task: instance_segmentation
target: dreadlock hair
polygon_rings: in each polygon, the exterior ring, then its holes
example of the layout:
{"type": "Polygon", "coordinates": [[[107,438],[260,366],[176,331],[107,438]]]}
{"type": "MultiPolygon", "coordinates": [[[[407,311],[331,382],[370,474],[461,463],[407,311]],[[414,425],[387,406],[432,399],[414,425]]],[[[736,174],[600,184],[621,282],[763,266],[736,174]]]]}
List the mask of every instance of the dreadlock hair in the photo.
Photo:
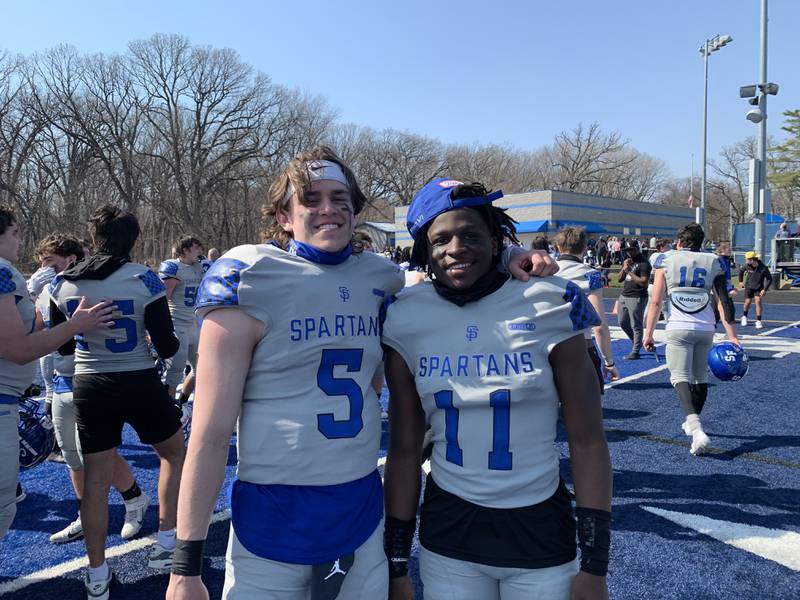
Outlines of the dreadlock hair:
{"type": "MultiPolygon", "coordinates": [[[[478,212],[488,227],[491,237],[496,241],[499,252],[493,259],[493,267],[500,261],[505,238],[517,245],[521,244],[516,235],[516,221],[508,215],[504,209],[488,204],[465,207],[478,212]]],[[[433,271],[428,263],[428,245],[427,232],[433,220],[431,220],[417,232],[411,253],[411,266],[424,269],[430,277],[433,271]]],[[[462,184],[452,188],[451,196],[453,200],[486,196],[491,193],[482,183],[474,182],[470,184],[462,184]]]]}

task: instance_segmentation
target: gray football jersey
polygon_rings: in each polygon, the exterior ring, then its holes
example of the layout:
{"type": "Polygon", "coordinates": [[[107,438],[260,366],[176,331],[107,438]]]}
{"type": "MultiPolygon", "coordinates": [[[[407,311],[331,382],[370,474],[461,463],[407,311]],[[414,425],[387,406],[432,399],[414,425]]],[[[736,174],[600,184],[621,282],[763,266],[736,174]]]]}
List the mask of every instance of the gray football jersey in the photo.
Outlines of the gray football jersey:
{"type": "Polygon", "coordinates": [[[127,263],[102,280],[83,279],[76,281],[67,281],[60,274],[50,283],[50,293],[59,309],[69,317],[77,307],[82,296],[87,300],[88,307],[104,300],[112,300],[116,307],[113,315],[115,324],[110,329],[96,330],[85,335],[76,336],[75,365],[75,374],[123,372],[153,368],[154,362],[150,354],[144,320],[145,307],[165,295],[164,284],[153,271],[141,264],[127,263]]]}
{"type": "Polygon", "coordinates": [[[237,307],[265,325],[264,335],[255,348],[246,382],[238,427],[238,478],[257,484],[327,485],[346,483],[365,476],[376,468],[381,432],[379,401],[369,382],[382,359],[379,316],[383,300],[403,288],[404,276],[397,266],[372,252],[354,254],[338,265],[320,265],[271,245],[247,245],[234,248],[213,263],[202,282],[198,298],[198,313],[203,317],[216,308],[237,307]]]}
{"type": "Polygon", "coordinates": [[[576,284],[559,277],[535,278],[526,284],[512,279],[491,295],[460,307],[440,297],[429,282],[405,289],[388,308],[382,340],[402,356],[414,376],[416,388],[433,435],[432,475],[440,487],[478,505],[496,508],[525,507],[543,501],[555,492],[559,479],[559,454],[554,444],[559,400],[548,355],[559,343],[600,322],[598,316],[576,284]]]}
{"type": "MultiPolygon", "coordinates": [[[[586,264],[572,260],[561,259],[556,261],[559,267],[558,276],[568,280],[572,281],[587,295],[597,289],[603,289],[602,277],[600,271],[586,264]]],[[[592,339],[592,334],[589,329],[584,332],[584,337],[588,340],[592,339]]]]}
{"type": "Polygon", "coordinates": [[[724,270],[718,256],[712,253],[698,252],[687,250],[673,250],[666,253],[661,263],[664,271],[667,289],[671,304],[683,312],[691,314],[701,311],[709,304],[714,279],[724,270]]]}
{"type": "Polygon", "coordinates": [[[203,263],[199,261],[190,265],[176,259],[170,259],[161,263],[158,272],[159,277],[163,280],[172,278],[178,281],[171,298],[167,300],[175,327],[183,327],[196,324],[195,309],[197,292],[205,271],[203,263]]]}
{"type": "MultiPolygon", "coordinates": [[[[35,325],[35,309],[27,288],[25,279],[13,265],[7,260],[0,258],[0,295],[8,294],[12,295],[27,333],[33,332],[35,325]]],[[[19,396],[30,386],[33,381],[38,364],[37,359],[24,365],[18,365],[0,356],[0,394],[19,396]]]]}
{"type": "MultiPolygon", "coordinates": [[[[63,356],[56,351],[52,353],[54,370],[59,375],[65,377],[72,377],[74,374],[74,354],[63,356]]],[[[50,317],[50,310],[51,294],[50,296],[49,286],[43,289],[36,301],[36,307],[42,316],[45,328],[50,328],[52,325],[50,317]]]]}

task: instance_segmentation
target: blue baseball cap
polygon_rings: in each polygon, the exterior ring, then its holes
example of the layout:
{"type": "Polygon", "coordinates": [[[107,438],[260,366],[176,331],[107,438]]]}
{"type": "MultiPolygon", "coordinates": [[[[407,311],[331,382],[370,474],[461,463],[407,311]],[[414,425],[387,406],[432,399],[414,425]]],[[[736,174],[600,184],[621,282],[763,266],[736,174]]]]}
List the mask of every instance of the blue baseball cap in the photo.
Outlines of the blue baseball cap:
{"type": "Polygon", "coordinates": [[[464,183],[460,181],[446,178],[435,178],[425,185],[414,197],[409,207],[407,215],[407,226],[409,233],[415,239],[417,234],[424,226],[443,213],[459,208],[483,205],[490,205],[493,201],[503,197],[502,191],[498,190],[484,196],[464,198],[453,200],[451,194],[454,188],[464,183]]]}

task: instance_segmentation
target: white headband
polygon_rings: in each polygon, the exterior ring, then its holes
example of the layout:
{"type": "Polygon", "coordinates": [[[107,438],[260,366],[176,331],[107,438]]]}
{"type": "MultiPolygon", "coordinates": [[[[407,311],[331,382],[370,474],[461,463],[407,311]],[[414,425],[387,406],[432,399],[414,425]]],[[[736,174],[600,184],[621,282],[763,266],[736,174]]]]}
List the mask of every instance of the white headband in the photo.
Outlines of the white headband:
{"type": "MultiPolygon", "coordinates": [[[[331,161],[325,160],[310,161],[306,165],[306,170],[310,184],[316,181],[327,180],[338,181],[344,185],[349,189],[350,185],[343,171],[339,165],[331,161]]],[[[285,208],[295,191],[293,185],[290,181],[283,199],[282,204],[285,208]]]]}

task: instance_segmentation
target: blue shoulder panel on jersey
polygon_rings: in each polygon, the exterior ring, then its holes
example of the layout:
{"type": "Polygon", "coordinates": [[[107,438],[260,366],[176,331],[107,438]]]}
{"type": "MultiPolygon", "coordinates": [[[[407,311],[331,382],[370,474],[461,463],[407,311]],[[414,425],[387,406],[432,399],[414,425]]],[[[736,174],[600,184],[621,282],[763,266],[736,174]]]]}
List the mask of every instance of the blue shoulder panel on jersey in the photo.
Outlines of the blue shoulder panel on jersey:
{"type": "Polygon", "coordinates": [[[63,273],[59,273],[54,277],[48,285],[48,293],[53,294],[55,290],[58,285],[63,279],[63,273]]]}
{"type": "Polygon", "coordinates": [[[240,283],[241,271],[251,266],[243,261],[229,258],[219,258],[208,270],[202,280],[197,296],[196,309],[207,306],[234,305],[239,304],[238,289],[240,283]]]}
{"type": "Polygon", "coordinates": [[[159,277],[149,269],[137,275],[137,276],[144,284],[153,296],[165,290],[165,286],[159,277]]]}
{"type": "Polygon", "coordinates": [[[6,294],[14,292],[17,288],[14,279],[13,272],[6,267],[0,267],[0,294],[6,294]]]}
{"type": "Polygon", "coordinates": [[[571,282],[567,282],[566,289],[563,299],[571,304],[570,316],[573,326],[573,331],[581,330],[591,326],[597,326],[602,323],[594,308],[580,289],[575,283],[571,282]]]}
{"type": "Polygon", "coordinates": [[[174,277],[177,275],[178,269],[178,265],[176,261],[168,260],[162,262],[159,267],[158,271],[158,275],[164,279],[174,277]]]}
{"type": "Polygon", "coordinates": [[[662,268],[662,265],[665,259],[666,255],[665,253],[661,253],[661,254],[657,256],[655,262],[654,260],[653,267],[656,268],[662,268]]]}
{"type": "Polygon", "coordinates": [[[387,316],[387,311],[389,306],[397,300],[396,295],[390,295],[384,298],[379,309],[379,319],[380,335],[384,334],[383,333],[383,326],[387,316]]]}
{"type": "Polygon", "coordinates": [[[591,291],[603,288],[603,283],[601,273],[598,271],[591,271],[584,274],[589,283],[589,290],[591,291]]]}

